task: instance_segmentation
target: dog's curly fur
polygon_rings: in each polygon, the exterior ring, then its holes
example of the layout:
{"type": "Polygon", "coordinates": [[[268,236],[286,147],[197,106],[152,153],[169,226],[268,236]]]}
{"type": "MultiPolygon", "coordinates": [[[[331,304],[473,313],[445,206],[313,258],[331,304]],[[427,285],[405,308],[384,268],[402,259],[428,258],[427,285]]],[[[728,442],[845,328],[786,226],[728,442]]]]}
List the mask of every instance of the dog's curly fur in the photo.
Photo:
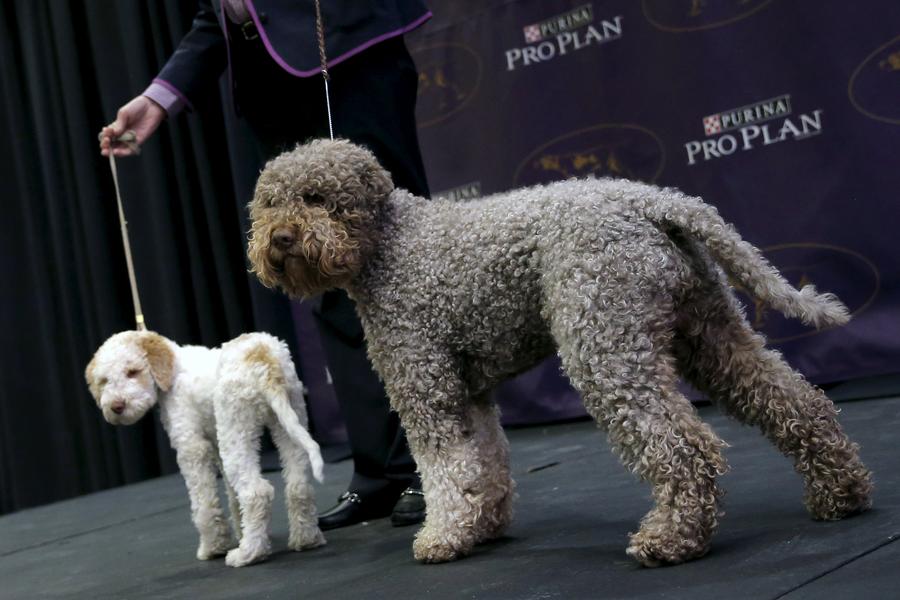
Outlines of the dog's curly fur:
{"type": "Polygon", "coordinates": [[[708,205],[674,190],[621,180],[572,180],[517,190],[468,202],[426,201],[394,187],[369,151],[345,141],[315,140],[271,161],[261,175],[251,207],[250,260],[262,282],[301,297],[342,286],[356,300],[373,363],[384,380],[394,408],[399,412],[422,476],[428,509],[426,522],[413,544],[417,559],[436,563],[465,555],[476,544],[499,535],[511,520],[514,485],[509,474],[507,443],[487,393],[498,381],[527,369],[556,350],[566,373],[626,466],[651,484],[655,504],[631,538],[627,553],[647,566],[686,561],[706,553],[719,516],[717,477],[726,470],[722,442],[675,387],[681,373],[740,421],[757,426],[794,464],[806,483],[806,506],[815,519],[837,519],[870,507],[871,476],[838,423],[833,403],[785,363],[750,327],[726,279],[724,271],[779,311],[819,327],[843,324],[850,317],[834,296],[793,288],[708,205]]]}
{"type": "Polygon", "coordinates": [[[274,488],[260,473],[259,442],[264,427],[268,427],[281,455],[290,528],[288,546],[297,551],[325,544],[317,523],[314,493],[306,472],[311,466],[314,476],[321,481],[322,463],[319,447],[304,428],[308,421],[301,386],[285,343],[265,333],[245,334],[217,348],[181,346],[154,332],[124,331],[111,336],[97,351],[84,372],[88,386],[105,419],[116,426],[136,423],[154,406],[159,405],[161,421],[168,434],[190,495],[192,520],[200,535],[197,557],[203,561],[226,553],[226,564],[237,567],[261,561],[269,555],[271,545],[267,531],[274,488]],[[233,529],[240,543],[233,541],[218,501],[216,476],[221,472],[225,481],[233,529]]]}

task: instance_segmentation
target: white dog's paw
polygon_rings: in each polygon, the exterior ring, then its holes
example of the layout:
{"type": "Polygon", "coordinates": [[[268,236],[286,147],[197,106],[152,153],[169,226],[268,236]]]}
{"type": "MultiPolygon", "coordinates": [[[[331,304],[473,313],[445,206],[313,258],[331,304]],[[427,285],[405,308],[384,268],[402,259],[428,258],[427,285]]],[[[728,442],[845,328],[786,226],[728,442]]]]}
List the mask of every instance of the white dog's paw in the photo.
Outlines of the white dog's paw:
{"type": "Polygon", "coordinates": [[[293,531],[288,540],[288,548],[294,551],[302,551],[322,546],[327,543],[324,536],[317,526],[304,528],[294,535],[293,531]]]}
{"type": "Polygon", "coordinates": [[[238,547],[228,551],[225,560],[226,565],[233,567],[240,567],[245,566],[265,560],[270,555],[270,545],[268,541],[261,543],[251,545],[243,543],[238,547]]]}
{"type": "Polygon", "coordinates": [[[213,539],[209,541],[201,540],[197,550],[196,557],[200,560],[209,560],[216,557],[222,556],[237,545],[235,541],[230,536],[213,539]]]}

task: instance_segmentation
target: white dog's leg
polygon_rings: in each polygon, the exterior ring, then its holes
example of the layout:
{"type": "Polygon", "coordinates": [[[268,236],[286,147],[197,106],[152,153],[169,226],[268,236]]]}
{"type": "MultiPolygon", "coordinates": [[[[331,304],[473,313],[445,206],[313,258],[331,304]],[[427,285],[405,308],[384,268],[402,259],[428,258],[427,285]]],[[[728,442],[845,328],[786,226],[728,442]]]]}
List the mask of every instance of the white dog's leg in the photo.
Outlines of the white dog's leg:
{"type": "Polygon", "coordinates": [[[262,432],[262,424],[253,404],[242,399],[228,398],[216,400],[216,414],[219,448],[227,480],[234,487],[240,509],[241,535],[239,546],[229,551],[226,557],[226,564],[235,567],[248,565],[265,559],[270,554],[271,545],[268,533],[271,506],[274,495],[274,488],[262,475],[259,460],[259,442],[262,432]]]}
{"type": "Polygon", "coordinates": [[[240,507],[236,493],[233,487],[228,481],[227,477],[224,476],[224,467],[223,470],[223,476],[226,494],[228,501],[230,519],[234,536],[239,542],[242,536],[241,529],[241,524],[240,507]]]}
{"type": "Polygon", "coordinates": [[[200,541],[196,556],[202,561],[225,554],[234,544],[228,530],[227,522],[220,507],[217,491],[217,456],[213,444],[196,436],[174,443],[178,464],[187,486],[191,504],[192,520],[200,536],[200,541]]]}
{"type": "Polygon", "coordinates": [[[273,440],[277,447],[281,458],[285,488],[285,500],[289,521],[289,538],[288,545],[292,550],[299,551],[325,545],[325,539],[318,526],[318,520],[314,494],[309,477],[309,460],[305,450],[295,443],[280,424],[274,423],[270,428],[273,440]]]}
{"type": "Polygon", "coordinates": [[[217,466],[222,477],[229,509],[229,519],[234,537],[238,542],[241,537],[241,530],[240,509],[236,493],[233,487],[229,482],[225,474],[224,466],[217,450],[217,466]]]}

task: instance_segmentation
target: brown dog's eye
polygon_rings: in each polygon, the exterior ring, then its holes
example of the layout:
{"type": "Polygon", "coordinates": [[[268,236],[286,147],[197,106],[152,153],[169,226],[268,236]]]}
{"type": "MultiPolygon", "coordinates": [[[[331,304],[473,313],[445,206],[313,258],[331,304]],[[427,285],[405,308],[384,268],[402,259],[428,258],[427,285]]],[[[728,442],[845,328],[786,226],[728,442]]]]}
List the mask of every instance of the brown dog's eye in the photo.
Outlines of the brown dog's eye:
{"type": "Polygon", "coordinates": [[[321,195],[313,193],[314,194],[309,194],[304,197],[305,201],[310,204],[323,204],[324,199],[321,195]]]}
{"type": "Polygon", "coordinates": [[[131,378],[135,378],[139,373],[140,375],[141,369],[135,368],[131,368],[126,371],[126,377],[131,378]]]}

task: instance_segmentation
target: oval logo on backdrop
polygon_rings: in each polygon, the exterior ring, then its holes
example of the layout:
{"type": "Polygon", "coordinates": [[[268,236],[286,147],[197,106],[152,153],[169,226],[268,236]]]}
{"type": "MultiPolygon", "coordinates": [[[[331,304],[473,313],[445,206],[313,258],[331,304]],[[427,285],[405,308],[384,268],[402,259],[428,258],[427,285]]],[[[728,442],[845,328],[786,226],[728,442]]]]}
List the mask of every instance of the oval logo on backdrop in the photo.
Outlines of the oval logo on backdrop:
{"type": "Polygon", "coordinates": [[[560,136],[538,147],[523,160],[514,174],[513,185],[517,187],[576,177],[597,176],[621,177],[648,182],[654,182],[662,172],[665,162],[665,152],[662,142],[656,134],[641,126],[629,124],[600,124],[560,136]]]}
{"type": "MultiPolygon", "coordinates": [[[[860,314],[870,306],[880,291],[880,274],[876,265],[862,254],[847,248],[827,244],[807,243],[789,243],[764,248],[763,252],[767,259],[777,266],[786,279],[794,286],[799,289],[808,284],[814,284],[820,293],[833,292],[848,308],[853,316],[860,314]]],[[[781,343],[817,334],[828,329],[817,330],[805,325],[798,320],[785,317],[766,303],[750,296],[738,285],[734,286],[748,310],[747,317],[753,327],[763,333],[771,343],[781,343]]]]}
{"type": "Polygon", "coordinates": [[[466,45],[452,43],[421,47],[410,52],[419,72],[416,117],[418,128],[425,128],[441,122],[462,110],[476,95],[481,84],[482,72],[482,63],[477,53],[466,45]]]}
{"type": "Polygon", "coordinates": [[[647,20],[656,28],[672,32],[688,32],[715,28],[738,22],[754,14],[773,2],[775,0],[642,0],[642,10],[647,20]]]}
{"type": "Polygon", "coordinates": [[[853,71],[848,86],[848,94],[851,102],[856,109],[870,118],[900,125],[900,35],[875,50],[853,71]]]}

